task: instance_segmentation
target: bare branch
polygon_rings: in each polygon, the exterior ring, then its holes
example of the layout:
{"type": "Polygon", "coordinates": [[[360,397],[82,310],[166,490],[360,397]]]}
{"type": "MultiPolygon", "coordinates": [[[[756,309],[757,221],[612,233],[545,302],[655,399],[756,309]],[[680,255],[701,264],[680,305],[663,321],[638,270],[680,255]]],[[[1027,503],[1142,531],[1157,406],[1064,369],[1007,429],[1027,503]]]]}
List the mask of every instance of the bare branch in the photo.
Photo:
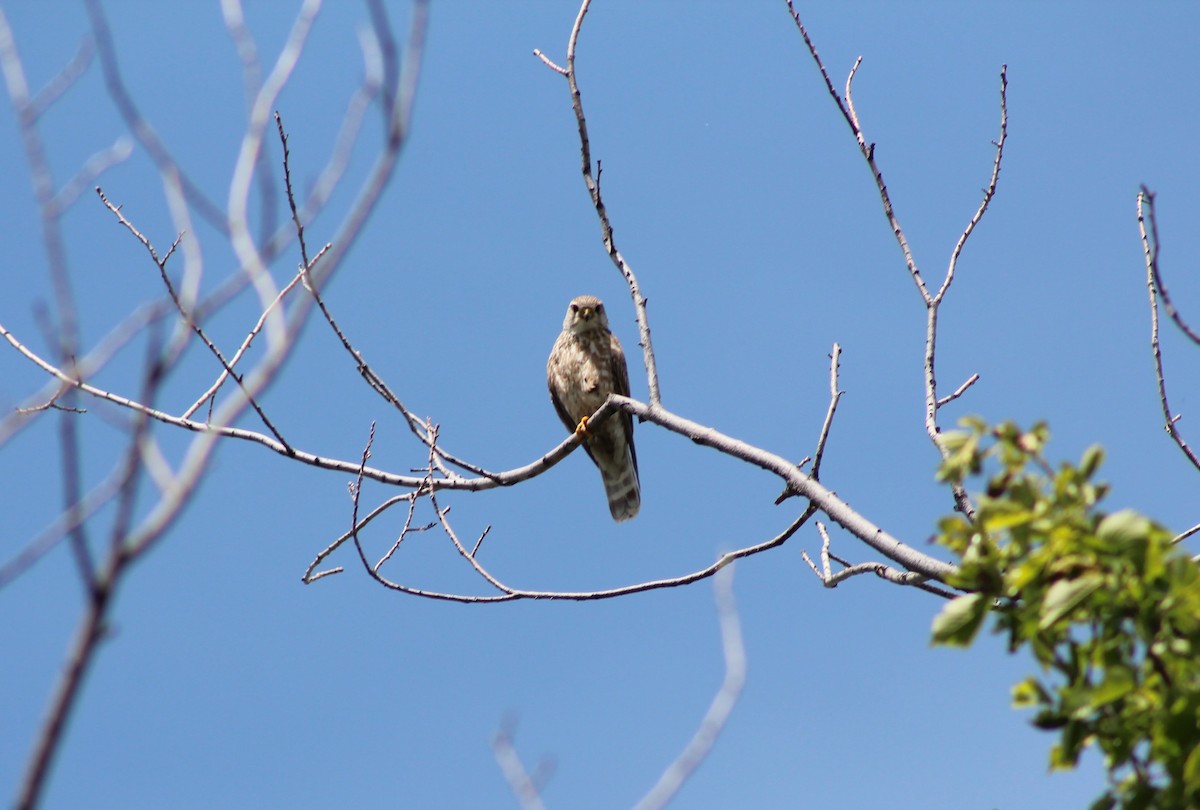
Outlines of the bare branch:
{"type": "Polygon", "coordinates": [[[534,49],[532,53],[542,61],[547,66],[556,72],[564,76],[567,76],[567,70],[554,62],[539,49],[534,49]]]}
{"type": "Polygon", "coordinates": [[[41,404],[24,407],[18,407],[13,411],[16,413],[26,415],[51,409],[79,414],[83,414],[87,413],[87,409],[83,408],[66,406],[62,405],[58,402],[58,391],[50,400],[41,404]]]}
{"type": "MultiPolygon", "coordinates": [[[[411,595],[440,600],[475,604],[530,599],[564,601],[590,601],[616,598],[646,591],[684,586],[712,576],[735,560],[764,552],[785,543],[817,510],[811,506],[778,535],[764,542],[723,554],[711,565],[681,576],[637,583],[607,590],[570,592],[518,589],[499,581],[469,554],[445,518],[448,509],[436,510],[447,534],[458,551],[487,582],[502,592],[494,595],[460,594],[428,591],[401,584],[384,577],[372,569],[355,533],[349,536],[355,540],[360,559],[371,577],[387,588],[411,595]]],[[[335,571],[327,571],[303,580],[309,582],[335,571]]],[[[345,537],[323,552],[326,557],[345,537]]],[[[369,518],[381,511],[381,506],[369,518]]],[[[319,563],[314,562],[309,571],[319,563]]]]}
{"type": "MultiPolygon", "coordinates": [[[[224,371],[218,381],[186,414],[191,415],[205,399],[214,395],[221,382],[228,376],[232,376],[242,389],[252,407],[267,428],[285,448],[290,446],[268,417],[253,395],[246,390],[241,376],[233,372],[233,366],[241,356],[262,324],[262,319],[250,333],[242,347],[232,361],[228,361],[194,318],[181,298],[167,271],[167,262],[183,238],[183,233],[176,239],[167,253],[161,259],[149,239],[122,213],[120,207],[111,203],[98,186],[96,192],[103,204],[116,216],[118,220],[147,250],[159,273],[170,298],[183,320],[221,365],[224,371]]],[[[272,306],[296,283],[294,279],[276,298],[272,306]]]]}
{"type": "MultiPolygon", "coordinates": [[[[843,393],[838,387],[838,377],[841,350],[840,345],[835,342],[830,355],[830,401],[813,456],[813,466],[811,475],[814,480],[819,480],[820,467],[830,430],[837,406],[843,393]]],[[[786,487],[778,496],[774,502],[776,506],[797,493],[786,487]]],[[[810,457],[806,458],[796,465],[798,469],[802,469],[810,457]]]]}
{"type": "MultiPolygon", "coordinates": [[[[75,369],[80,379],[86,379],[107,364],[117,352],[123,348],[150,323],[170,311],[170,305],[162,301],[141,307],[119,323],[84,357],[76,361],[75,369]]],[[[58,401],[73,385],[55,377],[49,380],[37,391],[27,397],[22,405],[0,420],[0,446],[33,422],[35,415],[51,407],[58,408],[58,401]]],[[[5,329],[0,324],[0,335],[5,329]]]]}
{"type": "Polygon", "coordinates": [[[1179,534],[1172,539],[1172,544],[1177,544],[1200,531],[1200,524],[1197,524],[1179,534]]]}
{"type": "Polygon", "coordinates": [[[876,184],[886,217],[904,257],[906,265],[924,301],[928,305],[932,299],[918,268],[895,212],[881,172],[875,161],[875,143],[867,144],[852,98],[852,82],[862,61],[861,56],[856,60],[848,76],[844,101],[834,86],[827,70],[794,5],[793,0],[786,0],[790,14],[825,82],[827,90],[834,100],[851,130],[868,165],[876,184]]]}
{"type": "MultiPolygon", "coordinates": [[[[285,190],[302,255],[301,275],[319,310],[343,347],[354,360],[359,373],[370,386],[374,390],[401,413],[413,434],[428,447],[434,447],[434,442],[424,423],[402,403],[387,384],[369,367],[362,354],[351,342],[334,317],[320,293],[317,281],[312,278],[312,271],[321,257],[332,246],[326,245],[315,259],[309,260],[304,235],[304,220],[297,208],[290,172],[290,152],[281,117],[277,112],[275,118],[282,147],[285,190]]],[[[438,447],[438,457],[477,475],[490,475],[485,469],[449,453],[438,447]]],[[[194,408],[184,414],[189,416],[194,408]]]]}
{"type": "Polygon", "coordinates": [[[1000,73],[1000,112],[1001,116],[999,138],[993,142],[996,149],[991,176],[980,205],[961,234],[953,250],[946,275],[940,288],[934,299],[935,304],[943,299],[953,280],[958,260],[967,241],[987,210],[996,193],[1007,136],[1007,65],[1002,65],[1000,73]]]}
{"type": "Polygon", "coordinates": [[[871,562],[852,565],[830,553],[830,538],[823,523],[817,521],[816,525],[822,540],[821,560],[822,564],[820,570],[805,550],[801,550],[801,556],[826,588],[835,588],[840,582],[858,575],[872,573],[885,580],[898,585],[912,586],[948,599],[954,598],[957,594],[949,590],[930,583],[927,577],[911,571],[903,571],[879,562],[871,562]],[[833,572],[829,562],[831,558],[844,566],[840,571],[833,572]]]}
{"type": "MultiPolygon", "coordinates": [[[[909,569],[939,580],[953,569],[947,564],[921,553],[897,540],[856,512],[813,478],[806,476],[780,456],[744,443],[667,411],[629,398],[613,396],[588,420],[598,423],[620,409],[724,453],[774,473],[821,511],[877,550],[909,569]]],[[[328,458],[285,447],[274,438],[249,430],[224,426],[220,422],[203,424],[170,415],[81,381],[73,380],[35,354],[0,326],[0,332],[20,351],[50,373],[90,394],[170,424],[205,433],[212,437],[222,436],[256,442],[288,457],[314,466],[358,474],[362,465],[328,458]]],[[[579,443],[579,436],[572,434],[538,460],[519,468],[485,477],[433,480],[433,490],[456,489],[475,491],[514,484],[540,474],[555,464],[579,443]]],[[[361,474],[383,483],[419,489],[426,479],[393,474],[363,466],[361,474]]],[[[666,584],[686,584],[682,579],[649,586],[662,587],[666,584]]],[[[581,598],[573,594],[561,598],[581,598]]],[[[714,573],[714,569],[697,578],[714,573]]]]}
{"type": "Polygon", "coordinates": [[[1157,228],[1154,195],[1143,184],[1139,198],[1139,226],[1142,230],[1143,245],[1154,286],[1162,300],[1163,306],[1169,316],[1186,336],[1200,346],[1200,333],[1190,327],[1175,307],[1162,279],[1161,268],[1158,259],[1161,247],[1157,228]],[[1149,240],[1145,231],[1145,223],[1141,215],[1143,207],[1145,209],[1149,227],[1149,240]]]}
{"type": "MultiPolygon", "coordinates": [[[[274,185],[264,171],[262,143],[267,115],[299,59],[319,1],[306,0],[268,79],[256,88],[254,45],[242,27],[238,0],[225,1],[233,38],[241,43],[250,102],[249,118],[230,189],[228,218],[192,183],[133,104],[119,76],[111,30],[98,1],[88,0],[87,10],[108,91],[136,140],[151,155],[159,171],[168,208],[181,236],[163,256],[113,205],[104,202],[154,259],[172,300],[137,309],[85,356],[81,343],[61,230],[61,215],[110,166],[128,156],[132,143],[123,139],[92,157],[57,193],[37,125],[40,116],[78,79],[91,57],[88,43],[40,95],[31,99],[23,67],[6,17],[0,10],[0,68],[15,111],[41,219],[42,235],[54,295],[53,308],[40,317],[53,348],[40,354],[2,324],[0,336],[51,377],[46,385],[0,421],[0,444],[51,409],[60,412],[64,507],[58,518],[0,570],[0,586],[11,581],[62,539],[69,536],[85,588],[85,608],[18,792],[17,807],[36,806],[80,688],[104,634],[113,595],[132,562],[149,550],[175,521],[205,475],[218,440],[227,437],[249,404],[255,406],[291,352],[313,306],[307,297],[285,312],[280,297],[306,275],[299,272],[281,293],[267,265],[290,237],[258,247],[250,237],[247,220],[249,188],[257,181],[264,190],[264,216],[269,216],[274,185]],[[244,392],[212,407],[206,422],[171,415],[156,405],[162,382],[197,336],[221,362],[225,378],[233,375],[244,392]],[[128,442],[121,464],[96,487],[85,493],[75,400],[83,396],[104,400],[132,418],[111,418],[128,442]],[[258,295],[262,316],[236,357],[227,361],[201,328],[204,318],[234,300],[248,284],[258,295]],[[190,227],[191,205],[233,244],[242,270],[197,305],[203,264],[190,227]],[[93,385],[94,375],[137,335],[148,334],[138,393],[118,394],[93,385]],[[154,423],[169,424],[195,433],[175,470],[151,432],[154,423]],[[107,548],[88,545],[87,521],[106,505],[112,505],[107,548]],[[267,332],[266,355],[244,376],[233,368],[259,330],[267,332]],[[157,327],[173,306],[182,317],[164,346],[157,327]],[[168,275],[165,266],[177,247],[183,247],[184,273],[168,275]],[[156,487],[158,497],[142,511],[137,496],[156,487]]],[[[366,60],[375,64],[349,108],[335,152],[310,203],[322,205],[342,173],[366,106],[383,82],[389,95],[383,105],[388,138],[337,236],[339,253],[327,258],[324,250],[304,266],[305,272],[321,261],[317,276],[328,281],[365,222],[389,179],[408,130],[427,20],[427,3],[417,0],[404,72],[395,69],[395,52],[381,2],[371,4],[378,49],[364,48],[366,60]]],[[[292,448],[263,415],[269,434],[255,434],[289,456],[292,448]]],[[[265,236],[274,226],[265,218],[260,228],[265,236]]],[[[110,419],[111,410],[97,407],[100,418],[110,419]]]]}
{"type": "MultiPolygon", "coordinates": [[[[94,591],[96,571],[89,547],[85,522],[73,514],[81,507],[82,477],[80,466],[80,447],[76,419],[71,413],[62,413],[59,420],[64,507],[67,517],[66,523],[71,525],[68,535],[80,578],[84,586],[85,596],[94,591]]],[[[74,392],[69,392],[68,401],[72,400],[74,392]]]]}
{"type": "Polygon", "coordinates": [[[69,711],[89,666],[94,659],[93,651],[104,634],[104,620],[107,613],[109,589],[106,577],[101,579],[95,595],[88,604],[70,647],[65,668],[51,699],[51,706],[43,723],[15,805],[20,810],[33,810],[38,804],[53,756],[57,750],[69,711]]]}
{"type": "Polygon", "coordinates": [[[961,385],[952,393],[938,400],[937,405],[939,408],[955,400],[960,397],[973,385],[980,379],[979,373],[974,373],[961,385]]]}
{"type": "MultiPolygon", "coordinates": [[[[936,295],[931,295],[918,268],[894,208],[881,172],[875,159],[875,144],[867,142],[853,100],[852,91],[853,81],[862,62],[861,56],[857,59],[848,76],[844,98],[839,95],[813,42],[801,20],[792,0],[786,0],[791,16],[823,78],[827,89],[850,128],[875,181],[886,217],[904,257],[906,265],[926,306],[927,317],[924,371],[926,432],[942,457],[946,459],[947,451],[943,445],[937,420],[938,409],[961,396],[977,376],[948,397],[938,397],[935,368],[938,309],[955,276],[958,260],[967,241],[982,218],[996,192],[1007,134],[1007,68],[1003,65],[1000,72],[1000,136],[994,143],[996,150],[991,175],[981,203],[960,236],[952,252],[947,272],[936,295]]],[[[952,486],[956,509],[969,516],[974,510],[964,488],[956,484],[952,486]]]]}
{"type": "Polygon", "coordinates": [[[1144,185],[1137,197],[1138,224],[1147,270],[1147,286],[1151,318],[1151,345],[1160,404],[1164,420],[1164,427],[1168,434],[1195,468],[1200,471],[1200,460],[1177,429],[1176,424],[1180,417],[1174,414],[1169,406],[1159,336],[1158,296],[1162,291],[1158,283],[1157,258],[1159,246],[1154,209],[1154,196],[1144,185]]]}
{"type": "Polygon", "coordinates": [[[820,468],[832,423],[838,404],[843,393],[838,386],[838,377],[841,349],[839,344],[835,342],[830,355],[830,402],[819,435],[813,458],[811,477],[815,480],[819,480],[820,468]]]}
{"type": "MultiPolygon", "coordinates": [[[[332,574],[341,573],[344,569],[339,566],[319,572],[313,573],[316,568],[331,554],[348,540],[352,539],[356,533],[364,528],[377,517],[400,502],[411,502],[415,500],[416,493],[412,492],[388,498],[353,526],[350,531],[339,537],[320,553],[316,557],[310,565],[301,579],[306,584],[332,574]]],[[[354,491],[361,492],[361,484],[354,491]]]]}
{"type": "Polygon", "coordinates": [[[255,337],[259,335],[268,317],[279,308],[283,300],[303,277],[303,272],[298,272],[289,283],[282,288],[264,310],[235,353],[227,362],[213,345],[212,349],[222,364],[223,370],[214,382],[183,414],[184,419],[191,417],[205,402],[215,402],[216,394],[225,381],[232,376],[239,386],[247,395],[248,400],[285,451],[289,451],[290,447],[272,425],[253,397],[247,392],[243,375],[236,373],[233,369],[249,349],[255,337]]]}

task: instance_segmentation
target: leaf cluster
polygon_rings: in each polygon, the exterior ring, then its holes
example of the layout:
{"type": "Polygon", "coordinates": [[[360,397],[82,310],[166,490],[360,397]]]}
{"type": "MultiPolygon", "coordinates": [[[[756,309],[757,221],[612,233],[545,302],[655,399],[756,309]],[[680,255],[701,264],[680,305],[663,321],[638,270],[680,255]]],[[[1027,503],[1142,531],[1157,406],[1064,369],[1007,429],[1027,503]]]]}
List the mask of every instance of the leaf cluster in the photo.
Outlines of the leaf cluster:
{"type": "Polygon", "coordinates": [[[1005,636],[1011,653],[1028,648],[1041,670],[1013,687],[1014,707],[1034,709],[1033,725],[1059,734],[1049,756],[1053,769],[1073,769],[1083,751],[1094,745],[1104,756],[1110,784],[1092,808],[1200,808],[1200,576],[1195,562],[1173,543],[1172,534],[1148,518],[1129,510],[1107,514],[1097,508],[1108,488],[1095,480],[1104,455],[1099,447],[1088,448],[1078,464],[1049,465],[1043,454],[1050,434],[1044,423],[1025,431],[1010,422],[993,427],[978,419],[967,419],[962,430],[944,437],[949,453],[938,474],[942,482],[963,485],[969,477],[987,480],[973,516],[959,514],[941,519],[937,541],[959,557],[959,568],[949,583],[967,592],[948,603],[933,622],[933,643],[965,647],[973,642],[988,615],[995,616],[994,631],[1005,636]]]}

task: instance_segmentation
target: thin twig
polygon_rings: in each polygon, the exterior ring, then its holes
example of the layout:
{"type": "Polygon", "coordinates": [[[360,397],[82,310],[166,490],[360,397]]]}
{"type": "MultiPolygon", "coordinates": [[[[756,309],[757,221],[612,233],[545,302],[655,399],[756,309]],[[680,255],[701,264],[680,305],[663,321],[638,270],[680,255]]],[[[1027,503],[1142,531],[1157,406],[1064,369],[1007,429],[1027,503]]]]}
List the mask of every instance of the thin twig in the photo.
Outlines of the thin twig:
{"type": "Polygon", "coordinates": [[[838,378],[841,349],[839,344],[834,342],[830,356],[830,400],[824,420],[822,424],[813,458],[811,477],[815,480],[819,480],[819,473],[831,427],[838,404],[843,393],[838,386],[838,378]]]}
{"type": "MultiPolygon", "coordinates": [[[[357,369],[368,385],[401,413],[413,434],[428,447],[434,447],[434,441],[421,419],[409,410],[385,382],[370,368],[359,349],[353,345],[332,314],[319,290],[318,281],[314,278],[313,270],[317,263],[332,246],[327,244],[315,259],[309,260],[304,235],[304,220],[297,208],[290,172],[290,152],[280,114],[276,113],[275,118],[282,147],[285,191],[301,251],[302,261],[300,274],[317,307],[343,347],[355,361],[357,369]]],[[[438,457],[476,475],[490,475],[485,469],[438,447],[438,457]]]]}
{"type": "Polygon", "coordinates": [[[1180,417],[1172,412],[1168,400],[1159,335],[1158,295],[1161,291],[1157,281],[1157,260],[1159,245],[1154,208],[1154,196],[1144,185],[1137,197],[1138,226],[1143,248],[1147,273],[1147,286],[1151,318],[1151,345],[1160,405],[1164,420],[1164,427],[1170,437],[1196,469],[1200,470],[1200,460],[1177,429],[1176,424],[1180,417]]]}
{"type": "Polygon", "coordinates": [[[790,14],[825,82],[827,91],[834,100],[852,132],[875,181],[885,214],[904,257],[906,265],[924,301],[928,304],[931,298],[908,244],[895,212],[881,172],[875,161],[875,144],[867,142],[854,107],[852,93],[852,84],[862,60],[861,56],[857,58],[848,76],[844,100],[835,87],[825,66],[796,9],[792,0],[786,0],[790,14]]]}
{"type": "Polygon", "coordinates": [[[765,552],[786,542],[817,510],[811,506],[778,535],[764,542],[723,554],[711,565],[681,576],[642,582],[605,590],[568,592],[560,591],[543,591],[515,588],[501,582],[476,561],[471,558],[444,516],[444,511],[440,513],[447,535],[458,551],[492,587],[497,588],[502,593],[489,595],[462,594],[430,591],[409,586],[389,580],[371,571],[361,546],[357,546],[360,558],[372,578],[389,589],[410,595],[439,600],[475,604],[522,600],[591,601],[618,598],[632,594],[667,588],[681,587],[710,577],[735,560],[765,552]]]}
{"type": "MultiPolygon", "coordinates": [[[[1154,284],[1162,301],[1163,306],[1169,316],[1186,336],[1200,346],[1200,335],[1184,320],[1174,304],[1165,286],[1161,272],[1161,267],[1158,257],[1161,250],[1156,220],[1154,195],[1143,184],[1140,199],[1144,198],[1150,232],[1149,262],[1154,284]]],[[[1139,214],[1142,205],[1139,201],[1139,214]]],[[[1139,216],[1139,224],[1143,220],[1139,216]]]]}
{"type": "MultiPolygon", "coordinates": [[[[839,402],[843,392],[839,390],[838,383],[841,350],[840,345],[835,342],[830,355],[830,400],[825,417],[818,438],[816,448],[812,457],[813,465],[811,476],[814,480],[819,480],[820,465],[822,460],[834,416],[839,402]]],[[[786,487],[776,498],[774,502],[777,506],[797,493],[786,487]]],[[[796,465],[801,470],[811,457],[806,458],[796,465]]]]}
{"type": "Polygon", "coordinates": [[[938,400],[937,405],[939,409],[962,396],[966,391],[980,379],[979,373],[973,373],[969,378],[952,393],[938,400]]]}
{"type": "MultiPolygon", "coordinates": [[[[217,384],[201,401],[215,393],[216,388],[224,378],[231,376],[239,385],[254,410],[267,428],[284,447],[290,446],[254,397],[246,389],[242,376],[234,372],[233,367],[256,332],[252,330],[243,347],[231,362],[227,359],[196,320],[182,300],[167,270],[167,263],[183,238],[183,233],[178,236],[167,253],[161,259],[150,241],[123,213],[120,207],[111,202],[100,187],[96,187],[95,191],[106,208],[112,212],[117,219],[146,249],[157,268],[168,295],[186,324],[222,366],[223,372],[217,384]]],[[[184,415],[191,415],[200,403],[196,404],[184,415]]]]}

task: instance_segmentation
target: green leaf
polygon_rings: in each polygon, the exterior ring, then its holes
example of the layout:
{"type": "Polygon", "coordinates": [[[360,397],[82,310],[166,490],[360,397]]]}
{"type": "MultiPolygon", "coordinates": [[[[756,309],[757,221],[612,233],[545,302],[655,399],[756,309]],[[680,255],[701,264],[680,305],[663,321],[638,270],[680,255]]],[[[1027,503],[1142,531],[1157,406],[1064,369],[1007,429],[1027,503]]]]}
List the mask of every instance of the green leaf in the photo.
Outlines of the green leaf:
{"type": "Polygon", "coordinates": [[[1126,509],[1106,516],[1101,520],[1096,533],[1099,538],[1119,548],[1126,546],[1134,542],[1145,539],[1151,533],[1153,524],[1150,520],[1134,511],[1126,509]]]}
{"type": "Polygon", "coordinates": [[[1038,627],[1044,630],[1057,622],[1073,610],[1102,585],[1104,577],[1097,573],[1088,573],[1074,579],[1064,579],[1056,581],[1048,589],[1042,605],[1042,613],[1038,627]]]}
{"type": "Polygon", "coordinates": [[[1080,471],[1085,478],[1091,478],[1103,462],[1104,456],[1104,451],[1102,447],[1098,445],[1091,445],[1084,453],[1080,465],[1080,471]]]}
{"type": "Polygon", "coordinates": [[[1041,685],[1034,678],[1030,677],[1012,687],[1012,699],[1014,708],[1032,708],[1033,706],[1049,702],[1049,695],[1041,685]]]}
{"type": "Polygon", "coordinates": [[[957,647],[967,647],[971,644],[981,625],[987,611],[988,603],[984,595],[979,593],[961,595],[949,602],[935,618],[932,625],[933,643],[957,647]]]}
{"type": "Polygon", "coordinates": [[[1090,699],[1091,706],[1098,707],[1109,704],[1125,696],[1134,689],[1135,683],[1132,673],[1127,667],[1123,666],[1109,670],[1100,686],[1093,690],[1090,699]]]}

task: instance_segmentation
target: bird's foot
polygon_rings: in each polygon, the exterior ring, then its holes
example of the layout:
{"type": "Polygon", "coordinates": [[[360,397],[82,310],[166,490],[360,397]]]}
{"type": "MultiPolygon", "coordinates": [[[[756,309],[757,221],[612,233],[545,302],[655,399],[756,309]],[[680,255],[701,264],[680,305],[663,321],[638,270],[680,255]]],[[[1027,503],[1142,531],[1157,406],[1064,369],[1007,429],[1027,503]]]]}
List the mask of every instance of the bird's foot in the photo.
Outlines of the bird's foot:
{"type": "Polygon", "coordinates": [[[580,420],[574,432],[576,434],[585,437],[589,435],[587,428],[588,416],[583,416],[580,420]]]}

